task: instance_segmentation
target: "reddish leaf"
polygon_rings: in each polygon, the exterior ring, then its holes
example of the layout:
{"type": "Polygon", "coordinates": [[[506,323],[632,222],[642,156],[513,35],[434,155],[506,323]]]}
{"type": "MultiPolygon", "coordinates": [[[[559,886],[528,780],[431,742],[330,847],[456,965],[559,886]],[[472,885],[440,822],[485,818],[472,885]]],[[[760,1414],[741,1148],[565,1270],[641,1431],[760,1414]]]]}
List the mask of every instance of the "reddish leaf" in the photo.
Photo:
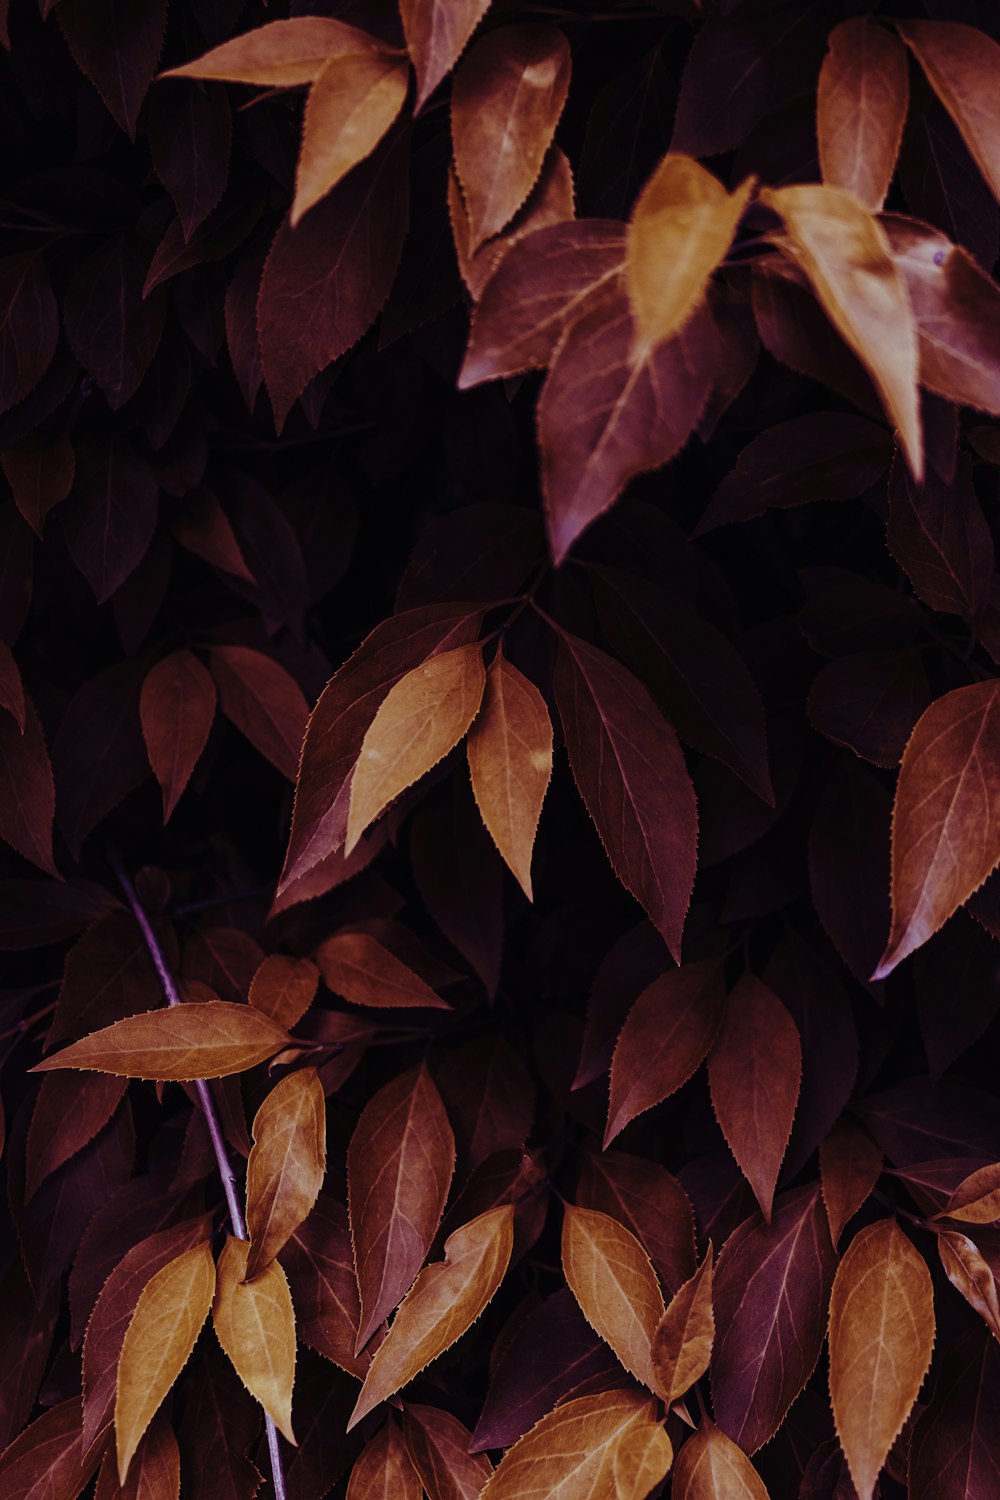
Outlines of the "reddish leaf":
{"type": "Polygon", "coordinates": [[[853,750],[855,754],[881,766],[898,765],[914,725],[929,702],[929,688],[920,656],[912,650],[887,649],[859,652],[828,663],[815,678],[808,699],[808,714],[813,726],[830,739],[853,750]]]}
{"type": "Polygon", "coordinates": [[[658,1163],[616,1151],[584,1156],[576,1194],[578,1205],[606,1213],[631,1229],[645,1249],[667,1291],[674,1292],[693,1274],[695,1267],[693,1216],[690,1203],[680,1183],[658,1163]]]}
{"type": "Polygon", "coordinates": [[[347,1489],[347,1500],[389,1500],[390,1495],[402,1500],[422,1500],[423,1491],[418,1477],[409,1458],[398,1426],[391,1416],[364,1448],[354,1464],[347,1489]]]}
{"type": "Polygon", "coordinates": [[[331,58],[364,51],[377,44],[368,33],[338,20],[314,15],[270,22],[223,43],[192,62],[167,72],[162,76],[221,80],[287,88],[312,82],[331,58]]]}
{"type": "Polygon", "coordinates": [[[97,383],[114,411],[123,406],[136,392],[158,348],[164,325],[165,305],[162,292],[149,298],[146,278],[149,265],[149,246],[138,234],[115,237],[88,258],[76,272],[65,296],[65,317],[67,337],[76,357],[97,383]]]}
{"type": "Polygon", "coordinates": [[[261,1476],[246,1454],[259,1432],[259,1409],[243,1388],[219,1349],[209,1344],[195,1365],[180,1431],[182,1447],[184,1500],[253,1500],[261,1484],[261,1476]]]}
{"type": "Polygon", "coordinates": [[[211,666],[218,690],[222,710],[261,753],[287,777],[294,779],[299,762],[300,750],[308,716],[308,706],[299,686],[286,670],[274,659],[250,648],[232,645],[212,648],[211,666]]]}
{"type": "Polygon", "coordinates": [[[185,239],[190,239],[193,233],[217,206],[225,190],[228,176],[232,130],[229,104],[223,91],[193,88],[182,91],[157,89],[151,97],[147,121],[147,131],[152,159],[157,174],[173,198],[185,239]]]}
{"type": "Polygon", "coordinates": [[[134,139],[139,110],[155,74],[166,29],[167,0],[153,0],[140,6],[133,6],[126,0],[99,0],[95,7],[86,0],[69,0],[58,12],[58,20],[76,62],[97,89],[121,129],[134,139]],[[102,44],[109,35],[116,39],[113,50],[102,44]]]}
{"type": "Polygon", "coordinates": [[[78,450],[73,495],[63,515],[64,531],[72,558],[94,591],[98,604],[108,600],[134,571],[149,548],[157,522],[158,489],[149,466],[131,447],[114,440],[107,443],[85,444],[78,450]]]}
{"type": "Polygon", "coordinates": [[[461,1422],[449,1412],[430,1406],[408,1403],[404,1411],[403,1432],[407,1452],[427,1494],[434,1500],[476,1500],[494,1470],[485,1454],[470,1454],[471,1435],[461,1422]]]}
{"type": "Polygon", "coordinates": [[[345,931],[327,939],[316,952],[316,959],[325,982],[330,989],[355,1004],[379,1007],[428,1007],[449,1009],[448,1004],[410,968],[368,933],[345,931]]]}
{"type": "Polygon", "coordinates": [[[368,1364],[368,1357],[355,1355],[360,1319],[360,1307],[347,1210],[322,1191],[310,1215],[293,1233],[281,1254],[281,1263],[288,1276],[300,1340],[357,1378],[363,1378],[368,1364]]]}
{"type": "Polygon", "coordinates": [[[21,401],[39,384],[52,362],[58,339],[58,311],[44,263],[39,256],[15,255],[0,260],[0,304],[4,308],[0,324],[0,412],[4,412],[21,401]]]}
{"type": "Polygon", "coordinates": [[[144,678],[140,701],[140,715],[150,763],[163,790],[164,822],[169,819],[204,748],[214,718],[216,702],[215,686],[209,673],[189,650],[180,650],[161,660],[144,678]]]}
{"type": "Polygon", "coordinates": [[[100,1449],[85,1448],[80,1429],[80,1400],[76,1397],[52,1407],[35,1420],[0,1456],[0,1480],[6,1500],[36,1500],[40,1496],[75,1497],[87,1485],[100,1459],[100,1449]]]}
{"type": "Polygon", "coordinates": [[[43,1180],[78,1152],[107,1124],[124,1095],[127,1084],[125,1080],[104,1076],[76,1080],[70,1075],[54,1075],[43,1080],[35,1105],[27,1140],[26,1165],[26,1199],[30,1199],[43,1180]]]}
{"type": "Polygon", "coordinates": [[[933,608],[977,621],[985,611],[995,568],[992,534],[975,494],[969,461],[962,454],[953,480],[946,483],[930,472],[921,486],[915,486],[901,464],[894,465],[890,486],[890,508],[886,539],[891,552],[907,573],[921,598],[933,608]]]}
{"type": "Polygon", "coordinates": [[[287,1030],[296,1025],[312,1004],[319,983],[319,973],[315,964],[308,958],[294,959],[282,954],[273,954],[266,958],[255,972],[249,988],[248,999],[250,1004],[270,1017],[287,1030]]]}
{"type": "Polygon", "coordinates": [[[820,75],[817,121],[820,159],[824,181],[850,192],[869,209],[879,211],[887,195],[901,141],[908,103],[908,78],[905,52],[894,34],[869,16],[841,22],[830,34],[828,52],[820,75]]]}
{"type": "Polygon", "coordinates": [[[22,855],[47,873],[58,876],[52,854],[52,830],[55,796],[51,769],[40,722],[31,700],[26,697],[24,703],[24,727],[23,732],[11,714],[0,714],[0,836],[22,855]]]}
{"type": "Polygon", "coordinates": [[[1000,75],[1000,45],[981,29],[955,22],[913,21],[900,24],[898,30],[919,61],[932,86],[951,116],[972,156],[996,197],[1000,199],[1000,135],[995,118],[995,88],[1000,75]]]}
{"type": "Polygon", "coordinates": [[[177,1441],[169,1421],[162,1409],[153,1420],[138,1448],[124,1484],[119,1486],[114,1459],[110,1452],[104,1459],[95,1489],[94,1500],[178,1500],[180,1489],[180,1453],[177,1441]]]}
{"type": "Polygon", "coordinates": [[[883,1167],[882,1152],[865,1130],[849,1116],[844,1116],[821,1144],[819,1156],[823,1199],[828,1217],[832,1242],[836,1248],[846,1224],[866,1201],[881,1174],[883,1167]]]}
{"type": "Polygon", "coordinates": [[[992,1164],[975,1171],[964,1178],[951,1194],[944,1212],[945,1216],[968,1223],[988,1224],[1000,1219],[1000,1164],[992,1164]]]}
{"type": "Polygon", "coordinates": [[[41,537],[45,520],[50,510],[67,499],[72,487],[75,470],[75,454],[68,438],[64,434],[51,439],[32,434],[0,453],[0,462],[20,512],[37,535],[41,537]]]}
{"type": "Polygon", "coordinates": [[[221,1077],[244,1070],[266,1060],[292,1041],[278,1024],[250,1006],[218,1001],[184,1004],[126,1018],[75,1043],[31,1070],[45,1072],[61,1068],[81,1068],[138,1078],[180,1080],[221,1077]]]}
{"type": "Polygon", "coordinates": [[[991,1416],[1000,1398],[1000,1355],[993,1337],[982,1331],[976,1336],[966,1336],[946,1350],[931,1400],[914,1427],[909,1453],[909,1482],[914,1494],[929,1500],[945,1500],[949,1497],[987,1495],[1000,1485],[1000,1468],[996,1456],[991,1416]]]}
{"type": "Polygon", "coordinates": [[[810,883],[813,901],[825,929],[850,970],[863,982],[869,977],[880,952],[889,915],[887,892],[889,881],[888,841],[891,818],[891,800],[882,782],[850,756],[831,777],[817,809],[810,835],[809,848],[810,883]]]}
{"type": "Polygon", "coordinates": [[[477,301],[484,288],[508,252],[521,240],[544,228],[573,219],[575,210],[573,175],[569,160],[558,147],[552,146],[545,156],[538,181],[504,233],[484,242],[479,249],[475,249],[471,228],[458,180],[453,169],[448,172],[447,199],[456,256],[461,276],[472,298],[477,301]]]}
{"type": "Polygon", "coordinates": [[[400,0],[400,9],[407,45],[417,77],[418,84],[416,106],[418,111],[447,73],[451,70],[489,5],[490,0],[400,0]]]}
{"type": "Polygon", "coordinates": [[[1000,1340],[1000,1296],[992,1269],[974,1241],[967,1235],[953,1231],[939,1233],[937,1244],[942,1266],[949,1281],[982,1319],[994,1337],[1000,1340]]]}

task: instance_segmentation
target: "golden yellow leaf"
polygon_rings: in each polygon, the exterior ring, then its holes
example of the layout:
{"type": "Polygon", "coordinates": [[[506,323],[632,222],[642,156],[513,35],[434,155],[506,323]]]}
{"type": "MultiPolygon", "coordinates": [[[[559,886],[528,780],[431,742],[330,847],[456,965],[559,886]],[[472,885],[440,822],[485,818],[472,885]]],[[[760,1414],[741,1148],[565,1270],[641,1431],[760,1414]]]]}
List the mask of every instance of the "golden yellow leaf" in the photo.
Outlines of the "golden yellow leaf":
{"type": "Polygon", "coordinates": [[[704,1260],[696,1272],[678,1291],[667,1308],[655,1332],[652,1345],[652,1358],[659,1391],[668,1405],[681,1397],[708,1368],[714,1340],[715,1325],[712,1298],[713,1251],[710,1243],[704,1260]]]}
{"type": "Polygon", "coordinates": [[[562,1243],[562,1261],[565,1277],[588,1322],[609,1345],[625,1368],[652,1391],[658,1389],[652,1356],[652,1340],[665,1311],[661,1288],[647,1254],[632,1232],[605,1213],[566,1205],[564,1212],[562,1243]]]}
{"type": "Polygon", "coordinates": [[[373,151],[401,110],[408,89],[409,67],[406,59],[387,51],[366,50],[332,58],[323,68],[310,89],[306,105],[296,179],[296,189],[290,215],[291,226],[296,226],[306,212],[324,197],[356,165],[373,151]]]}
{"type": "Polygon", "coordinates": [[[639,1420],[627,1427],[621,1434],[612,1451],[612,1473],[615,1485],[616,1500],[643,1500],[668,1473],[673,1459],[673,1447],[667,1434],[660,1422],[639,1420]]]}
{"type": "Polygon", "coordinates": [[[391,1416],[361,1452],[355,1463],[348,1483],[346,1500],[422,1500],[423,1490],[419,1479],[408,1456],[400,1430],[391,1416]]]}
{"type": "Polygon", "coordinates": [[[215,1331],[238,1376],[290,1442],[295,1443],[291,1421],[291,1406],[295,1361],[295,1330],[294,1315],[287,1279],[279,1263],[273,1260],[253,1282],[245,1282],[249,1243],[229,1237],[218,1262],[218,1282],[212,1310],[215,1331]]]}
{"type": "Polygon", "coordinates": [[[404,676],[387,694],[365,736],[353,775],[345,850],[349,856],[361,835],[387,805],[447,755],[467,731],[481,704],[485,683],[481,644],[477,642],[438,654],[404,676]]]}
{"type": "Polygon", "coordinates": [[[169,1262],[149,1280],[139,1297],[124,1340],[117,1370],[115,1417],[117,1463],[120,1483],[124,1484],[133,1455],[153,1417],[189,1358],[211,1306],[217,1276],[210,1245],[206,1240],[169,1262]]]}
{"type": "Polygon", "coordinates": [[[247,1004],[219,1001],[207,1001],[181,1004],[127,1017],[68,1046],[30,1071],[44,1072],[67,1067],[159,1081],[185,1081],[226,1076],[249,1069],[294,1043],[282,1027],[269,1017],[247,1004]]]}
{"type": "MultiPolygon", "coordinates": [[[[614,1467],[618,1446],[634,1428],[651,1425],[654,1403],[636,1390],[614,1390],[570,1400],[545,1416],[510,1448],[482,1492],[481,1500],[619,1500],[614,1467]]],[[[627,1464],[620,1460],[623,1477],[627,1464]]]]}
{"type": "Polygon", "coordinates": [[[750,1461],[737,1445],[706,1418],[697,1431],[681,1448],[674,1469],[671,1487],[672,1500],[769,1500],[767,1490],[750,1461]]]}
{"type": "Polygon", "coordinates": [[[260,1106],[253,1124],[254,1144],[248,1161],[246,1195],[250,1250],[247,1263],[247,1279],[255,1279],[277,1255],[314,1206],[326,1170],[326,1128],[325,1097],[315,1069],[309,1068],[289,1074],[276,1085],[260,1106]]]}

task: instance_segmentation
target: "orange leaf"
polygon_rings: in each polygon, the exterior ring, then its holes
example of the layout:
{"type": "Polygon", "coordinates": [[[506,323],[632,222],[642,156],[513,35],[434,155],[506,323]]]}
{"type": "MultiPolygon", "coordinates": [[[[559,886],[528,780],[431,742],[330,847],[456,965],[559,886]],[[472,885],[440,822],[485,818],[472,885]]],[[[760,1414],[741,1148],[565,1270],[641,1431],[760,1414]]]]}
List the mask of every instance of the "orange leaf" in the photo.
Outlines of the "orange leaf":
{"type": "Polygon", "coordinates": [[[485,241],[477,249],[459,181],[453,166],[449,168],[447,194],[448,209],[460,274],[473,300],[477,300],[507,254],[521,241],[535,232],[573,219],[575,208],[573,176],[569,158],[554,144],[545,156],[539,177],[529,195],[503,233],[485,241]]]}
{"type": "Polygon", "coordinates": [[[396,1422],[390,1417],[363,1449],[355,1462],[348,1484],[346,1500],[422,1500],[423,1493],[420,1481],[409,1458],[396,1422]]]}
{"type": "Polygon", "coordinates": [[[674,1470],[671,1489],[673,1500],[769,1500],[768,1492],[750,1461],[738,1446],[706,1417],[698,1430],[681,1448],[674,1470]]]}
{"type": "Polygon", "coordinates": [[[101,1449],[95,1446],[85,1447],[82,1439],[80,1401],[78,1397],[48,1408],[0,1453],[0,1486],[5,1500],[57,1500],[78,1495],[88,1483],[98,1463],[101,1449]]]}
{"type": "Polygon", "coordinates": [[[417,75],[418,87],[416,106],[418,110],[454,65],[489,6],[490,0],[400,0],[399,6],[407,47],[417,75]]]}
{"type": "Polygon", "coordinates": [[[642,1245],[628,1229],[602,1212],[565,1205],[562,1238],[562,1263],[566,1280],[590,1325],[610,1346],[626,1370],[652,1390],[658,1389],[652,1358],[652,1339],[664,1313],[664,1302],[656,1274],[642,1245]]]}
{"type": "Polygon", "coordinates": [[[908,104],[908,76],[906,54],[896,35],[869,16],[846,19],[832,30],[820,76],[817,109],[817,131],[822,177],[827,184],[850,191],[865,207],[875,212],[882,208],[891,181],[902,136],[908,104]]]}
{"type": "Polygon", "coordinates": [[[704,1373],[710,1362],[715,1330],[712,1295],[713,1250],[710,1242],[705,1258],[693,1277],[681,1287],[669,1304],[655,1331],[652,1344],[652,1358],[658,1389],[668,1406],[683,1395],[704,1373]]]}
{"type": "Polygon", "coordinates": [[[617,1500],[614,1464],[616,1449],[631,1431],[647,1429],[652,1423],[653,1402],[643,1393],[623,1388],[569,1400],[545,1416],[509,1449],[482,1493],[482,1500],[584,1500],[617,1500]]]}
{"type": "Polygon", "coordinates": [[[935,1330],[932,1281],[925,1262],[893,1220],[881,1220],[864,1228],[852,1242],[838,1267],[831,1296],[829,1326],[831,1399],[836,1427],[860,1500],[871,1500],[878,1475],[895,1440],[912,1408],[930,1362],[935,1330]]]}
{"type": "Polygon", "coordinates": [[[165,1412],[161,1409],[153,1419],[135,1454],[126,1481],[120,1487],[113,1455],[109,1452],[103,1461],[93,1500],[180,1500],[180,1453],[176,1437],[165,1412]]]}
{"type": "Polygon", "coordinates": [[[249,988],[248,997],[251,1006],[268,1016],[280,1026],[290,1029],[299,1021],[312,1004],[319,982],[319,970],[309,958],[293,958],[279,953],[267,957],[256,970],[249,988]]]}
{"type": "Polygon", "coordinates": [[[247,1279],[254,1279],[267,1267],[314,1207],[326,1169],[326,1123],[324,1094],[315,1069],[307,1068],[291,1073],[281,1080],[262,1102],[253,1123],[254,1143],[247,1166],[246,1200],[250,1250],[247,1263],[247,1279]]]}
{"type": "Polygon", "coordinates": [[[553,732],[545,702],[537,688],[498,651],[487,674],[482,707],[468,735],[467,750],[473,791],[483,820],[498,849],[527,896],[532,899],[531,856],[542,805],[551,775],[553,732]]]}
{"type": "Polygon", "coordinates": [[[169,1262],[146,1283],[137,1303],[124,1339],[118,1364],[115,1412],[116,1451],[119,1480],[123,1486],[132,1458],[150,1422],[188,1360],[212,1304],[217,1278],[210,1245],[206,1240],[169,1262]]]}
{"type": "Polygon", "coordinates": [[[996,197],[1000,199],[1000,119],[997,112],[997,92],[1000,87],[1000,45],[984,30],[961,23],[933,21],[908,21],[897,23],[898,29],[918,60],[932,87],[951,116],[977,166],[996,197]]]}
{"type": "Polygon", "coordinates": [[[724,997],[721,966],[709,959],[667,971],[649,984],[633,1003],[617,1041],[611,1067],[608,1120],[604,1141],[605,1149],[633,1118],[670,1096],[694,1073],[709,1051],[721,1021],[724,997]]]}
{"type": "Polygon", "coordinates": [[[863,205],[843,189],[826,185],[806,184],[762,191],[762,200],[782,218],[789,238],[783,246],[806,273],[823,308],[836,330],[865,366],[900,437],[912,474],[922,479],[923,461],[919,402],[917,333],[905,282],[893,260],[885,231],[863,205]]]}
{"type": "Polygon", "coordinates": [[[163,791],[164,824],[168,821],[204,748],[215,715],[216,690],[209,672],[189,650],[179,650],[162,660],[145,676],[140,695],[140,718],[150,764],[163,791]]]}
{"type": "Polygon", "coordinates": [[[371,1098],[361,1115],[351,1139],[347,1157],[350,1217],[362,1310],[357,1346],[360,1350],[412,1285],[440,1222],[455,1163],[454,1137],[440,1095],[425,1066],[396,1077],[371,1098]]]}
{"type": "Polygon", "coordinates": [[[306,104],[296,178],[296,192],[290,215],[292,227],[357,164],[371,153],[397,117],[406,98],[409,76],[408,63],[393,52],[371,50],[340,55],[327,62],[312,84],[306,104]]]}
{"type": "Polygon", "coordinates": [[[226,42],[186,65],[165,72],[160,76],[218,80],[282,88],[312,83],[330,59],[369,48],[376,49],[380,44],[365,32],[334,19],[315,16],[304,16],[271,22],[226,42]]]}
{"type": "Polygon", "coordinates": [[[891,896],[892,920],[887,947],[872,978],[883,979],[907,956],[927,941],[977,889],[1000,861],[1000,820],[995,816],[1000,775],[1000,683],[991,680],[955,689],[934,701],[917,722],[902,759],[893,812],[891,896]]]}
{"type": "Polygon", "coordinates": [[[779,999],[757,977],[745,973],[729,997],[721,1030],[709,1056],[708,1073],[713,1108],[729,1147],[753,1189],[765,1219],[770,1222],[774,1190],[791,1131],[801,1078],[801,1045],[797,1026],[779,999]]]}
{"type": "Polygon", "coordinates": [[[626,280],[635,322],[636,351],[644,359],[664,341],[678,333],[704,299],[710,276],[726,255],[755,183],[748,177],[731,196],[716,178],[691,157],[668,153],[644,187],[633,210],[626,241],[626,280]]]}
{"type": "Polygon", "coordinates": [[[1000,1163],[994,1163],[979,1169],[964,1178],[951,1194],[946,1207],[938,1217],[947,1217],[964,1222],[980,1224],[990,1224],[1000,1219],[1000,1163]]]}
{"type": "Polygon", "coordinates": [[[493,1466],[484,1452],[469,1452],[473,1439],[468,1429],[447,1410],[407,1402],[403,1420],[403,1433],[407,1451],[427,1494],[437,1500],[476,1500],[493,1472],[493,1466]]]}
{"type": "Polygon", "coordinates": [[[571,55],[564,35],[553,26],[504,26],[489,32],[471,48],[456,74],[452,88],[451,113],[455,163],[470,221],[472,248],[504,228],[526,199],[540,173],[566,99],[570,79],[571,55]]]}
{"type": "Polygon", "coordinates": [[[1000,1299],[992,1269],[974,1242],[965,1234],[949,1231],[938,1234],[938,1247],[940,1259],[948,1279],[983,1320],[996,1339],[1000,1340],[1000,1299]]]}
{"type": "Polygon", "coordinates": [[[488,1210],[449,1236],[444,1245],[445,1259],[422,1270],[398,1310],[384,1342],[377,1349],[347,1429],[351,1430],[369,1411],[396,1392],[461,1337],[487,1306],[504,1277],[513,1247],[514,1207],[509,1204],[488,1210]]]}
{"type": "Polygon", "coordinates": [[[882,1171],[883,1153],[866,1131],[848,1115],[836,1123],[819,1148],[821,1188],[830,1228],[831,1240],[836,1248],[845,1225],[867,1199],[882,1171]]]}
{"type": "Polygon", "coordinates": [[[271,1261],[252,1283],[245,1281],[249,1248],[248,1242],[228,1237],[218,1262],[218,1282],[212,1310],[214,1327],[220,1343],[240,1379],[291,1444],[295,1442],[291,1424],[291,1408],[296,1346],[294,1313],[285,1273],[277,1261],[271,1261]]]}
{"type": "Polygon", "coordinates": [[[342,931],[325,940],[316,952],[316,959],[327,987],[354,1004],[378,1007],[408,1007],[450,1009],[448,1005],[412,968],[369,933],[360,931],[342,931]]]}
{"type": "Polygon", "coordinates": [[[35,1066],[31,1072],[45,1072],[67,1067],[163,1081],[221,1077],[249,1069],[294,1043],[284,1030],[271,1019],[248,1005],[231,1002],[212,1001],[179,1005],[128,1017],[89,1035],[35,1066]]]}
{"type": "Polygon", "coordinates": [[[673,1458],[673,1447],[665,1430],[658,1422],[650,1420],[633,1423],[621,1433],[612,1451],[612,1475],[614,1480],[616,1500],[644,1500],[660,1483],[669,1471],[673,1458]]]}
{"type": "Polygon", "coordinates": [[[227,645],[212,648],[211,669],[216,681],[222,711],[259,752],[291,780],[295,780],[308,716],[308,705],[296,681],[280,663],[261,652],[242,646],[227,645]]]}

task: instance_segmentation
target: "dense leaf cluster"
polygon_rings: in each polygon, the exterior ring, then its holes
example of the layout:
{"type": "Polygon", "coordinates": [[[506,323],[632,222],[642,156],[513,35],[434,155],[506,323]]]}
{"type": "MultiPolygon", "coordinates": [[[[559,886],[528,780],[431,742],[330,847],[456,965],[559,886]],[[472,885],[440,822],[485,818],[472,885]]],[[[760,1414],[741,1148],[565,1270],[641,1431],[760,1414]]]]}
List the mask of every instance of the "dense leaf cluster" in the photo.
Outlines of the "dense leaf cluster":
{"type": "Polygon", "coordinates": [[[1000,16],[976,0],[862,6],[850,0],[330,0],[311,9],[222,0],[11,0],[1,4],[0,521],[0,1076],[8,1217],[0,1234],[0,1494],[12,1500],[326,1500],[635,1500],[666,1493],[683,1500],[981,1500],[1000,1492],[1000,582],[995,557],[1000,429],[1000,16]]]}

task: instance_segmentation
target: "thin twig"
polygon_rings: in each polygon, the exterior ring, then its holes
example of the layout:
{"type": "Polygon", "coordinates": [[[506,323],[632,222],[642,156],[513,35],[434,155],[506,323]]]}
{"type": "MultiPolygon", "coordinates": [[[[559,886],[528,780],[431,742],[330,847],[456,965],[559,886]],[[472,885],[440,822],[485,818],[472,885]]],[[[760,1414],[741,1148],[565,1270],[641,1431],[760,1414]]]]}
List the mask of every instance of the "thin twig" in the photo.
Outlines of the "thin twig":
{"type": "MultiPolygon", "coordinates": [[[[195,1088],[206,1122],[226,1199],[232,1233],[235,1238],[246,1241],[248,1236],[238,1196],[236,1181],[228,1156],[219,1120],[207,1082],[198,1078],[195,1088]]],[[[183,1003],[159,942],[140,899],[120,857],[115,850],[108,850],[108,858],[139,927],[157,972],[165,998],[171,1007],[183,1003]]],[[[275,1500],[287,1500],[283,1463],[276,1427],[270,1415],[265,1411],[264,1420],[270,1459],[275,1500]]]]}

